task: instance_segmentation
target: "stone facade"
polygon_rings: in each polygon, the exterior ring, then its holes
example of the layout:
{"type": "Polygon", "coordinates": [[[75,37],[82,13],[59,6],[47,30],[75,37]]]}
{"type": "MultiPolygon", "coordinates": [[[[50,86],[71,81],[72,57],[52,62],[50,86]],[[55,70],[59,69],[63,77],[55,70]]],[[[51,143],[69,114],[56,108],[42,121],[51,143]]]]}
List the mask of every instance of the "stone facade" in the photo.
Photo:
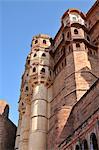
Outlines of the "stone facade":
{"type": "Polygon", "coordinates": [[[82,97],[79,102],[75,104],[71,111],[70,116],[69,116],[67,121],[62,132],[61,133],[60,138],[60,142],[59,149],[62,150],[76,150],[76,146],[78,145],[79,146],[79,150],[98,150],[99,148],[97,145],[99,145],[99,78],[92,86],[82,97]],[[95,140],[95,139],[92,141],[91,137],[92,135],[96,135],[95,136],[97,140],[96,141],[98,142],[93,142],[95,140]],[[85,140],[87,144],[87,148],[85,147],[84,142],[85,140]],[[93,143],[94,143],[94,147],[93,149],[93,143]],[[96,146],[98,147],[95,147],[96,146]]]}
{"type": "Polygon", "coordinates": [[[8,117],[9,113],[9,108],[8,104],[4,101],[0,100],[0,150],[14,150],[15,143],[16,129],[17,129],[15,125],[11,121],[8,117]]]}
{"type": "MultiPolygon", "coordinates": [[[[56,150],[61,149],[74,150],[75,148],[70,143],[75,139],[75,145],[79,146],[78,141],[81,142],[77,137],[79,132],[85,132],[89,127],[91,122],[93,122],[94,118],[98,118],[98,110],[99,106],[97,97],[98,97],[97,89],[98,91],[99,66],[97,65],[99,62],[99,14],[99,1],[97,1],[88,12],[86,15],[76,9],[68,9],[64,14],[61,19],[61,26],[59,30],[54,39],[51,38],[47,35],[40,34],[33,37],[31,45],[31,50],[27,58],[25,67],[25,71],[22,77],[22,81],[20,98],[19,103],[19,121],[16,139],[16,144],[15,149],[22,150],[56,150]],[[67,148],[68,143],[71,146],[67,148]],[[88,113],[86,109],[86,108],[88,107],[88,113]],[[69,140],[69,142],[65,142],[69,140]],[[95,103],[92,102],[95,101],[95,103]]],[[[97,133],[99,127],[96,120],[95,128],[92,132],[88,133],[93,137],[99,140],[94,130],[97,130],[97,133]]],[[[93,143],[90,145],[93,146],[93,143]]],[[[98,141],[96,144],[98,145],[98,141]]]]}

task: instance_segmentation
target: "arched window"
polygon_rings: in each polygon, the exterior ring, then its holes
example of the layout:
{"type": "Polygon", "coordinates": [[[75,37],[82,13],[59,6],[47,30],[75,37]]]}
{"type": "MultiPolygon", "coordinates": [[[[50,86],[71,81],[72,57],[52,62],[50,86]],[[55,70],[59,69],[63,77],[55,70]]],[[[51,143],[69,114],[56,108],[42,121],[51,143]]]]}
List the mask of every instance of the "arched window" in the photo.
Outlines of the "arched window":
{"type": "Polygon", "coordinates": [[[35,53],[34,56],[35,57],[38,55],[35,53]]]}
{"type": "Polygon", "coordinates": [[[23,101],[22,103],[22,107],[24,105],[23,101]]]}
{"type": "Polygon", "coordinates": [[[45,68],[43,68],[42,67],[41,72],[45,73],[45,68]]]}
{"type": "Polygon", "coordinates": [[[34,72],[36,72],[36,68],[34,66],[33,71],[34,72]]]}
{"type": "Polygon", "coordinates": [[[74,29],[74,34],[78,34],[78,30],[76,29],[74,29]]]}
{"type": "Polygon", "coordinates": [[[78,43],[76,43],[76,47],[79,48],[80,48],[80,44],[78,43]]]}
{"type": "Polygon", "coordinates": [[[42,56],[45,57],[46,57],[45,53],[43,53],[42,56]]]}
{"type": "Polygon", "coordinates": [[[28,86],[26,86],[26,91],[28,91],[28,86]]]}
{"type": "Polygon", "coordinates": [[[86,139],[83,141],[83,145],[81,146],[83,146],[83,150],[88,150],[88,144],[86,139]]]}
{"type": "Polygon", "coordinates": [[[80,150],[80,146],[78,145],[76,145],[75,150],[80,150]]]}
{"type": "Polygon", "coordinates": [[[28,66],[30,64],[30,60],[28,60],[28,66]]]}
{"type": "Polygon", "coordinates": [[[93,150],[99,150],[98,148],[98,144],[97,139],[95,133],[92,133],[90,137],[90,149],[93,150]]]}
{"type": "Polygon", "coordinates": [[[46,44],[46,40],[43,40],[43,43],[46,44]]]}
{"type": "Polygon", "coordinates": [[[39,43],[38,42],[38,40],[35,40],[35,44],[39,43]]]}
{"type": "Polygon", "coordinates": [[[96,51],[93,51],[94,55],[96,55],[96,51]]]}

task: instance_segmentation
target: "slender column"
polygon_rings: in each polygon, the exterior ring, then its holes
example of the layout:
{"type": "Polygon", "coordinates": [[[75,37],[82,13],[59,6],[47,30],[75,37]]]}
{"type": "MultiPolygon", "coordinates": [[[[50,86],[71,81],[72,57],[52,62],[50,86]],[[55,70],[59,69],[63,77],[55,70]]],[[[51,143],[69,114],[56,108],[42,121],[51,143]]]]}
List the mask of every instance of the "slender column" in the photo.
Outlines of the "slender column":
{"type": "Polygon", "coordinates": [[[29,146],[28,150],[46,150],[47,130],[47,89],[45,85],[43,84],[39,84],[34,87],[33,97],[31,107],[31,118],[30,133],[29,142],[29,146]]]}

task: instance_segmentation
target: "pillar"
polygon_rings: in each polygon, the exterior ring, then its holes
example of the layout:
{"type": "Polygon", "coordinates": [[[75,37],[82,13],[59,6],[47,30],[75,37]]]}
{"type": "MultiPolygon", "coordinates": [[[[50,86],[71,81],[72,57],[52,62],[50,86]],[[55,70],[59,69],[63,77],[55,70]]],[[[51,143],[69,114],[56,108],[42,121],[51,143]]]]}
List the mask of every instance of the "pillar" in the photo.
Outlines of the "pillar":
{"type": "Polygon", "coordinates": [[[46,143],[47,137],[47,124],[48,120],[47,119],[47,89],[45,85],[43,84],[37,84],[39,85],[35,85],[33,93],[33,96],[31,104],[31,118],[30,131],[29,142],[29,146],[28,150],[46,150],[46,145],[47,141],[46,143]]]}

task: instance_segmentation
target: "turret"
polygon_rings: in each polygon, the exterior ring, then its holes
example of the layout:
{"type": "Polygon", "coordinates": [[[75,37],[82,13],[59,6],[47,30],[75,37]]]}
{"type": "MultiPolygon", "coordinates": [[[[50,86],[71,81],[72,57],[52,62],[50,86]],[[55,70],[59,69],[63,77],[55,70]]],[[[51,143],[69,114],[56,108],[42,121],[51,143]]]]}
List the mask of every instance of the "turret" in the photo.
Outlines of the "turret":
{"type": "Polygon", "coordinates": [[[40,34],[42,35],[40,35],[33,37],[32,44],[32,50],[30,56],[30,69],[29,74],[30,76],[29,85],[33,91],[33,93],[31,101],[31,106],[30,125],[30,130],[29,141],[29,145],[28,149],[31,150],[46,150],[47,132],[48,121],[47,112],[48,103],[47,96],[47,88],[51,82],[51,78],[50,74],[51,68],[49,61],[49,52],[50,40],[49,36],[40,34]]]}
{"type": "Polygon", "coordinates": [[[51,73],[52,71],[50,61],[49,49],[50,45],[50,37],[47,35],[40,34],[38,35],[33,37],[31,45],[31,50],[26,60],[25,71],[22,77],[21,92],[19,103],[19,123],[17,132],[16,143],[16,149],[23,150],[46,150],[47,131],[48,123],[48,119],[47,114],[48,116],[47,107],[48,107],[47,90],[48,86],[52,83],[52,77],[51,73]]]}
{"type": "MultiPolygon", "coordinates": [[[[93,44],[91,39],[89,35],[88,34],[89,30],[89,26],[87,22],[86,17],[83,13],[76,9],[70,9],[63,15],[62,20],[63,28],[64,40],[66,44],[67,42],[65,53],[66,51],[67,61],[67,65],[70,65],[71,64],[70,60],[71,58],[73,69],[68,72],[69,69],[67,67],[67,76],[70,74],[74,73],[75,84],[77,100],[79,100],[82,95],[87,91],[93,83],[94,82],[95,82],[97,78],[95,73],[92,69],[92,66],[89,58],[90,56],[90,51],[95,54],[94,59],[95,63],[97,63],[97,47],[94,45],[93,44]],[[69,60],[68,59],[69,57],[69,60]],[[69,64],[68,63],[69,61],[69,64]]],[[[65,81],[68,80],[67,78],[65,81]]],[[[68,90],[68,87],[67,88],[68,90]]]]}

